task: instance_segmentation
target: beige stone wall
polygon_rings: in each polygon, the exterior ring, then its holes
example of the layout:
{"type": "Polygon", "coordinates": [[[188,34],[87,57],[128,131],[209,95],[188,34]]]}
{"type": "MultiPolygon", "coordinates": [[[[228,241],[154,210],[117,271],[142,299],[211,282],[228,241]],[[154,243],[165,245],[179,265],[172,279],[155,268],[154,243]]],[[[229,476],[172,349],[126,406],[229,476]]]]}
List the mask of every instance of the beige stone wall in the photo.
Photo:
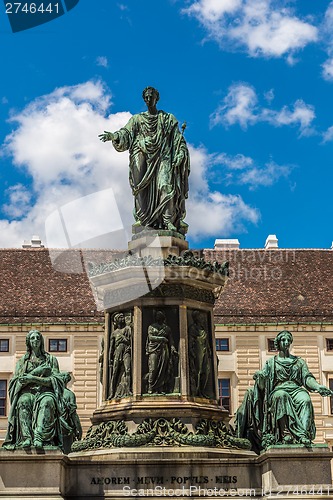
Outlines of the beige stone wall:
{"type": "MultiPolygon", "coordinates": [[[[333,378],[333,351],[326,351],[326,338],[333,338],[333,324],[276,324],[272,325],[259,324],[255,325],[216,325],[215,334],[217,338],[229,338],[230,352],[218,352],[219,364],[219,378],[231,378],[231,406],[233,415],[241,403],[246,389],[254,384],[252,377],[255,371],[262,368],[268,358],[275,354],[268,352],[267,339],[273,339],[279,331],[285,329],[292,332],[294,339],[292,350],[293,354],[300,356],[306,360],[311,371],[318,381],[324,385],[328,385],[329,378],[333,378]]],[[[333,444],[333,417],[330,413],[330,403],[329,398],[323,398],[314,392],[311,396],[314,406],[316,427],[317,429],[316,442],[327,442],[332,448],[333,444]]]]}
{"type": "MultiPolygon", "coordinates": [[[[33,328],[39,329],[43,334],[45,341],[45,347],[48,352],[49,339],[67,339],[67,353],[52,353],[57,357],[61,371],[68,371],[72,373],[72,380],[67,387],[72,390],[76,396],[78,411],[84,435],[90,425],[90,418],[101,400],[101,386],[99,380],[99,367],[98,360],[100,352],[101,339],[103,335],[103,325],[95,324],[70,324],[58,325],[43,324],[37,325],[18,325],[12,326],[0,325],[0,338],[10,340],[10,353],[0,353],[0,379],[10,380],[14,372],[17,360],[26,353],[25,340],[27,332],[33,328]]],[[[7,417],[0,417],[0,443],[4,441],[7,425],[7,417]]],[[[9,411],[9,402],[7,397],[7,416],[9,411]]]]}

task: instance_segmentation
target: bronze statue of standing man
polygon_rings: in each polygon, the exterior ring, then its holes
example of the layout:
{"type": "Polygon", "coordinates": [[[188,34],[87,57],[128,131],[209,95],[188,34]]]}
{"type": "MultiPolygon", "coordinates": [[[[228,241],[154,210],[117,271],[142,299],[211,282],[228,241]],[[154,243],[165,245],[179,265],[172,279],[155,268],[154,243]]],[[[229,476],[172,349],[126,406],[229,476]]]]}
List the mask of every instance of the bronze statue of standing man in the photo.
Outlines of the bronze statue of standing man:
{"type": "Polygon", "coordinates": [[[159,99],[159,93],[154,87],[146,87],[142,95],[147,107],[147,111],[134,115],[125,126],[115,133],[105,132],[99,135],[100,139],[104,142],[111,140],[115,149],[120,152],[128,150],[130,154],[129,179],[135,201],[134,212],[135,226],[174,231],[185,234],[187,230],[187,225],[184,221],[185,215],[185,200],[188,196],[188,177],[190,170],[189,152],[184,138],[178,127],[178,123],[174,115],[157,109],[156,104],[159,99]]]}

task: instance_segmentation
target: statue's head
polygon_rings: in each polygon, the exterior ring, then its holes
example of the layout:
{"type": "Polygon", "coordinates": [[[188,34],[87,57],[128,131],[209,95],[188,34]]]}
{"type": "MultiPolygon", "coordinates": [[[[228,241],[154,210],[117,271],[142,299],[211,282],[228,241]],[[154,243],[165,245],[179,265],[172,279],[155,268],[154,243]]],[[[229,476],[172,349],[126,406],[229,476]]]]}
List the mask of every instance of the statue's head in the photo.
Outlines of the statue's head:
{"type": "Polygon", "coordinates": [[[289,340],[291,345],[293,341],[293,336],[290,331],[284,330],[280,332],[279,332],[275,338],[274,341],[274,345],[277,350],[281,349],[280,348],[280,343],[282,339],[287,337],[289,340]]]}
{"type": "Polygon", "coordinates": [[[192,313],[192,317],[195,322],[198,322],[201,318],[201,311],[199,310],[194,310],[192,313]]]}
{"type": "Polygon", "coordinates": [[[123,322],[124,320],[124,314],[120,312],[121,313],[116,313],[114,314],[112,319],[115,326],[117,326],[119,322],[123,322]]]}
{"type": "Polygon", "coordinates": [[[161,321],[165,321],[166,318],[164,312],[160,310],[158,310],[155,315],[155,317],[157,322],[161,321]]]}
{"type": "Polygon", "coordinates": [[[39,330],[33,329],[29,331],[26,337],[26,342],[27,352],[31,353],[32,349],[31,342],[31,338],[33,337],[37,337],[39,338],[40,348],[40,352],[44,354],[45,352],[44,343],[44,339],[42,335],[39,330]]]}
{"type": "Polygon", "coordinates": [[[147,99],[148,95],[154,94],[156,97],[156,102],[158,101],[160,96],[158,90],[153,87],[149,86],[145,88],[142,93],[142,96],[145,102],[146,102],[146,97],[147,99]]]}

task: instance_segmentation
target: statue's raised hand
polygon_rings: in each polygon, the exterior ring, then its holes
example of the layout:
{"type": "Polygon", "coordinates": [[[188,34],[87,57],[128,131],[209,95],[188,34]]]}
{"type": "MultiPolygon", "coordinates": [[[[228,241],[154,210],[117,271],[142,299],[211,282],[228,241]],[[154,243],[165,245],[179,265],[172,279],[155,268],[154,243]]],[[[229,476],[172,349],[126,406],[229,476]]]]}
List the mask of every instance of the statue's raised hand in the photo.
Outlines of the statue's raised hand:
{"type": "Polygon", "coordinates": [[[113,133],[106,131],[105,130],[103,134],[99,134],[98,136],[102,142],[112,141],[111,140],[113,139],[114,135],[113,133]]]}

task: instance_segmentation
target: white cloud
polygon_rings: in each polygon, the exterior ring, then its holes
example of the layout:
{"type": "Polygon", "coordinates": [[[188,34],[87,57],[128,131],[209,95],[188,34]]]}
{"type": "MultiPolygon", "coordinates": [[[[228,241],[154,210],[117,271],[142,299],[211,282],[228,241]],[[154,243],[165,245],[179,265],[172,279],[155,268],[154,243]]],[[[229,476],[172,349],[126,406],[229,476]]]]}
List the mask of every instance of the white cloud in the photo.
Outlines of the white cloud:
{"type": "MultiPolygon", "coordinates": [[[[34,234],[39,234],[45,241],[45,220],[60,207],[73,201],[105,189],[112,188],[124,226],[130,226],[133,222],[132,212],[133,200],[128,181],[128,153],[117,153],[110,143],[101,143],[97,136],[105,130],[117,130],[125,124],[132,115],[128,112],[122,112],[105,115],[112,99],[109,90],[99,81],[89,81],[79,85],[59,88],[50,94],[41,97],[30,103],[21,111],[11,117],[11,122],[17,127],[6,139],[1,153],[12,157],[13,164],[24,170],[31,178],[31,192],[27,193],[23,186],[12,186],[9,191],[9,202],[1,209],[20,220],[0,220],[0,247],[20,246],[25,239],[29,239],[34,234]],[[19,199],[22,208],[14,207],[19,199]]],[[[224,195],[210,190],[207,179],[207,175],[210,164],[210,156],[204,149],[190,146],[191,152],[190,198],[187,205],[188,219],[190,223],[190,234],[194,237],[213,235],[217,232],[232,230],[246,222],[256,222],[259,216],[257,211],[247,205],[240,197],[224,195]],[[210,214],[208,223],[206,214],[210,214]]],[[[63,236],[59,235],[59,239],[54,235],[53,245],[63,245],[63,236]]],[[[74,224],[81,226],[84,221],[66,220],[68,227],[74,224]]],[[[96,217],[95,226],[100,227],[100,220],[96,217]]],[[[96,234],[96,227],[91,234],[96,234]]]]}
{"type": "Polygon", "coordinates": [[[313,106],[305,103],[302,99],[296,100],[291,109],[285,106],[280,110],[273,110],[265,108],[262,108],[258,121],[266,121],[276,127],[285,126],[299,126],[300,135],[310,135],[315,132],[311,129],[311,125],[316,116],[313,106]]]}
{"type": "Polygon", "coordinates": [[[117,5],[120,10],[122,11],[129,10],[128,6],[124,4],[118,3],[117,5]]]}
{"type": "Polygon", "coordinates": [[[258,222],[260,215],[258,210],[246,204],[240,196],[236,195],[225,195],[219,192],[207,192],[204,197],[193,192],[188,204],[188,215],[187,220],[190,225],[190,231],[191,237],[195,240],[205,237],[217,235],[224,236],[245,231],[245,222],[249,222],[255,224],[258,222]]]}
{"type": "MultiPolygon", "coordinates": [[[[10,119],[17,127],[5,140],[4,153],[11,156],[14,164],[27,172],[32,179],[32,193],[35,201],[18,221],[2,220],[0,224],[8,229],[7,235],[0,236],[0,245],[11,246],[18,246],[33,234],[39,234],[44,238],[44,223],[48,215],[60,206],[83,196],[110,187],[121,202],[125,224],[129,224],[131,218],[132,202],[128,179],[128,163],[126,153],[117,153],[110,144],[102,144],[97,135],[105,130],[116,130],[125,124],[132,115],[127,112],[112,114],[105,118],[105,112],[112,97],[102,83],[89,81],[80,85],[59,88],[50,94],[32,101],[29,105],[10,119]]],[[[13,215],[14,203],[9,203],[2,209],[13,215]]]]}
{"type": "Polygon", "coordinates": [[[2,208],[5,213],[12,218],[16,219],[22,217],[30,207],[31,199],[31,194],[25,186],[19,183],[8,188],[5,194],[9,197],[9,203],[2,206],[2,208]]]}
{"type": "MultiPolygon", "coordinates": [[[[227,235],[236,231],[243,232],[246,223],[257,223],[260,215],[258,210],[246,204],[240,196],[236,195],[226,195],[219,192],[210,190],[207,179],[210,167],[218,163],[220,155],[210,155],[203,147],[197,148],[189,145],[191,159],[190,194],[187,206],[187,216],[186,220],[190,226],[190,236],[195,240],[205,237],[220,235],[227,235]]],[[[231,162],[235,165],[246,161],[246,157],[242,155],[238,155],[234,158],[228,157],[231,162]]]]}
{"type": "Polygon", "coordinates": [[[214,26],[214,23],[218,23],[223,16],[228,13],[232,13],[236,11],[240,8],[242,4],[242,0],[201,0],[193,3],[191,6],[183,11],[193,15],[203,22],[203,23],[212,24],[212,30],[214,26]]]}
{"type": "Polygon", "coordinates": [[[253,190],[260,187],[267,187],[272,185],[282,178],[287,178],[290,174],[293,167],[289,165],[279,165],[272,160],[268,162],[262,167],[255,164],[255,161],[250,157],[239,154],[234,156],[221,153],[212,157],[212,161],[215,166],[219,166],[224,175],[224,183],[229,184],[248,185],[249,189],[253,190]]]}
{"type": "Polygon", "coordinates": [[[333,2],[330,2],[326,11],[324,20],[321,31],[323,41],[326,45],[326,49],[328,57],[326,61],[322,65],[323,70],[322,73],[324,79],[328,81],[333,81],[333,2]]]}
{"type": "Polygon", "coordinates": [[[287,178],[291,171],[291,167],[286,165],[279,165],[272,161],[261,168],[257,167],[252,168],[246,171],[241,173],[239,177],[239,184],[247,184],[251,190],[264,186],[267,187],[272,185],[278,181],[281,177],[287,178]]]}
{"type": "Polygon", "coordinates": [[[236,83],[230,87],[227,95],[223,101],[211,115],[210,122],[212,126],[221,124],[227,127],[238,123],[242,128],[246,129],[248,125],[253,125],[259,122],[267,122],[276,127],[285,126],[298,126],[301,134],[304,135],[310,133],[310,128],[315,116],[314,106],[305,103],[301,98],[295,101],[291,109],[285,105],[281,110],[274,110],[270,108],[259,106],[256,92],[250,85],[243,83],[236,83]]]}
{"type": "Polygon", "coordinates": [[[322,66],[323,70],[323,75],[324,79],[329,81],[333,81],[333,57],[329,58],[324,62],[322,66]]]}
{"type": "Polygon", "coordinates": [[[212,157],[212,161],[215,165],[219,164],[224,166],[231,170],[242,170],[249,167],[253,166],[253,159],[242,154],[237,154],[233,156],[225,153],[221,153],[212,157]]]}
{"type": "Polygon", "coordinates": [[[333,126],[330,126],[323,134],[323,142],[329,142],[333,140],[333,126]]]}
{"type": "Polygon", "coordinates": [[[102,66],[100,67],[108,68],[108,60],[106,56],[98,56],[96,60],[96,62],[97,66],[102,66]]]}
{"type": "Polygon", "coordinates": [[[275,96],[274,91],[274,89],[270,89],[270,90],[264,93],[264,97],[267,102],[270,103],[272,102],[275,96]]]}
{"type": "Polygon", "coordinates": [[[292,9],[286,7],[286,2],[282,0],[198,0],[182,11],[196,18],[204,27],[210,37],[214,39],[224,48],[233,48],[238,47],[247,51],[249,55],[254,56],[276,57],[287,56],[303,48],[311,42],[317,41],[318,31],[315,26],[295,15],[292,9]]]}
{"type": "Polygon", "coordinates": [[[255,90],[249,85],[240,83],[231,86],[228,93],[223,102],[211,116],[210,118],[212,127],[222,122],[225,125],[232,125],[239,123],[241,127],[246,128],[248,124],[254,123],[258,120],[255,114],[255,110],[257,103],[257,96],[255,90]]]}

